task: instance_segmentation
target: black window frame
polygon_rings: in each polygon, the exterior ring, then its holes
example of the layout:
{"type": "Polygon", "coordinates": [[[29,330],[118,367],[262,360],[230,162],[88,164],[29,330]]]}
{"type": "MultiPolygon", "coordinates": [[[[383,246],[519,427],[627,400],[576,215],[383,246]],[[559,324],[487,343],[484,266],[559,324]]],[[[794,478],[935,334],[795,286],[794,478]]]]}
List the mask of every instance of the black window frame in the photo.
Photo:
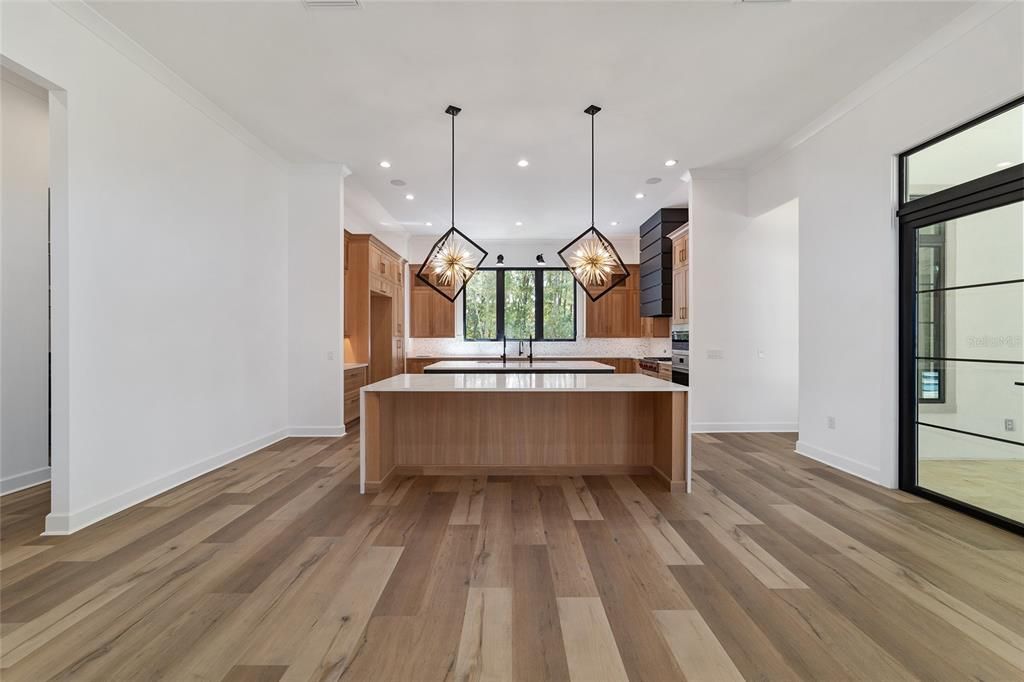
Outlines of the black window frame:
{"type": "Polygon", "coordinates": [[[504,336],[505,326],[505,271],[534,272],[535,300],[534,341],[555,342],[575,342],[578,337],[578,321],[579,309],[575,281],[573,283],[572,309],[573,311],[572,338],[545,339],[543,332],[543,307],[544,303],[543,288],[544,273],[549,271],[570,272],[566,267],[491,267],[478,269],[482,272],[495,271],[496,301],[496,338],[467,338],[466,333],[467,299],[463,295],[462,318],[463,341],[469,342],[528,341],[528,337],[523,339],[504,336]]]}

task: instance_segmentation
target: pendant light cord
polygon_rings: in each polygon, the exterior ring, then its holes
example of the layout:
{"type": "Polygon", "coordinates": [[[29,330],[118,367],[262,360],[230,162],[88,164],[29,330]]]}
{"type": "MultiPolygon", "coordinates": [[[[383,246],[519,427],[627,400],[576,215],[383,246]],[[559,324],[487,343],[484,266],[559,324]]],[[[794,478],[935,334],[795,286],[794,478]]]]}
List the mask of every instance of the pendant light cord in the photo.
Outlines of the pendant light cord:
{"type": "Polygon", "coordinates": [[[595,123],[594,121],[595,115],[591,114],[592,125],[591,136],[592,159],[591,170],[592,189],[591,204],[591,227],[593,228],[595,224],[595,150],[595,123]]]}
{"type": "Polygon", "coordinates": [[[454,186],[455,178],[455,115],[451,115],[452,128],[451,143],[451,225],[454,229],[455,190],[454,186]]]}

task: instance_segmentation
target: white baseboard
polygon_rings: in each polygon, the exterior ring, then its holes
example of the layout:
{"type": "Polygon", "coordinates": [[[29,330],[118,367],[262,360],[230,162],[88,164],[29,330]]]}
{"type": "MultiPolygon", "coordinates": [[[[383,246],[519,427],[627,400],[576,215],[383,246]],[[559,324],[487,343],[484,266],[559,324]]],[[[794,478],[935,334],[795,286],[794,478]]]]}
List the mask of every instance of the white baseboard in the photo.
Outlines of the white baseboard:
{"type": "Polygon", "coordinates": [[[743,432],[798,432],[798,423],[753,423],[731,422],[707,422],[691,424],[691,433],[720,433],[743,432]]]}
{"type": "Polygon", "coordinates": [[[48,466],[0,479],[0,495],[4,495],[15,492],[44,483],[50,480],[51,474],[51,468],[48,466]]]}
{"type": "Polygon", "coordinates": [[[346,435],[346,430],[344,425],[338,426],[308,426],[292,427],[287,430],[287,435],[293,437],[340,437],[346,435]]]}
{"type": "Polygon", "coordinates": [[[849,458],[809,444],[803,441],[798,440],[795,447],[797,453],[828,465],[887,488],[895,488],[895,482],[886,480],[879,468],[869,466],[849,458]]]}
{"type": "Polygon", "coordinates": [[[68,514],[50,513],[46,518],[44,535],[68,535],[105,518],[233,461],[268,446],[288,436],[291,429],[281,429],[276,431],[141,485],[84,509],[68,514]]]}

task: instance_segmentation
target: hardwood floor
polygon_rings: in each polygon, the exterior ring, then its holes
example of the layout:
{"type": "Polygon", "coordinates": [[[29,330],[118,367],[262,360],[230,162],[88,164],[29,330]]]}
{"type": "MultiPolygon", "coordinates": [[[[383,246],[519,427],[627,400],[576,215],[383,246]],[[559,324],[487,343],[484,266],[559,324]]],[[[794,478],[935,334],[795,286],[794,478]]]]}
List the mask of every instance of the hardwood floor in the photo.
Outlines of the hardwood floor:
{"type": "Polygon", "coordinates": [[[38,537],[49,502],[46,486],[3,497],[0,549],[0,676],[6,682],[49,679],[98,680],[605,680],[1021,680],[1024,675],[1024,539],[902,493],[887,491],[795,454],[787,434],[694,436],[694,494],[670,495],[648,477],[407,478],[374,496],[358,496],[358,443],[353,439],[288,439],[68,537],[38,537]]]}

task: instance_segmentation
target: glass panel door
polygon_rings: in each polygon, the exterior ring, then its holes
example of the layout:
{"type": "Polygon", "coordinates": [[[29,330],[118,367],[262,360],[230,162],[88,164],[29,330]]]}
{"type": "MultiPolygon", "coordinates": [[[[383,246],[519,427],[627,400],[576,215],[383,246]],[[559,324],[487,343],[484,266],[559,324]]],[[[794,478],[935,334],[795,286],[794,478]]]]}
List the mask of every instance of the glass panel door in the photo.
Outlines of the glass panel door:
{"type": "Polygon", "coordinates": [[[1024,204],[1016,203],[920,228],[916,231],[918,274],[917,307],[917,486],[1019,522],[1024,522],[1024,387],[1017,384],[1024,381],[1024,204]]]}
{"type": "MultiPolygon", "coordinates": [[[[982,177],[974,152],[965,152],[963,173],[957,169],[957,148],[974,149],[949,136],[944,137],[942,156],[912,153],[903,157],[903,192],[908,198],[900,208],[901,248],[901,346],[904,354],[901,366],[901,487],[1020,531],[1024,529],[1024,165],[1020,160],[1020,125],[1015,125],[1005,141],[989,139],[988,151],[1010,161],[989,164],[988,175],[982,177]],[[919,179],[941,170],[942,177],[968,179],[963,185],[933,183],[934,192],[921,194],[919,179]],[[923,161],[941,163],[942,169],[920,168],[923,161]]],[[[1021,103],[990,120],[1020,119],[1021,103]]],[[[961,135],[980,134],[968,127],[961,135]]]]}

